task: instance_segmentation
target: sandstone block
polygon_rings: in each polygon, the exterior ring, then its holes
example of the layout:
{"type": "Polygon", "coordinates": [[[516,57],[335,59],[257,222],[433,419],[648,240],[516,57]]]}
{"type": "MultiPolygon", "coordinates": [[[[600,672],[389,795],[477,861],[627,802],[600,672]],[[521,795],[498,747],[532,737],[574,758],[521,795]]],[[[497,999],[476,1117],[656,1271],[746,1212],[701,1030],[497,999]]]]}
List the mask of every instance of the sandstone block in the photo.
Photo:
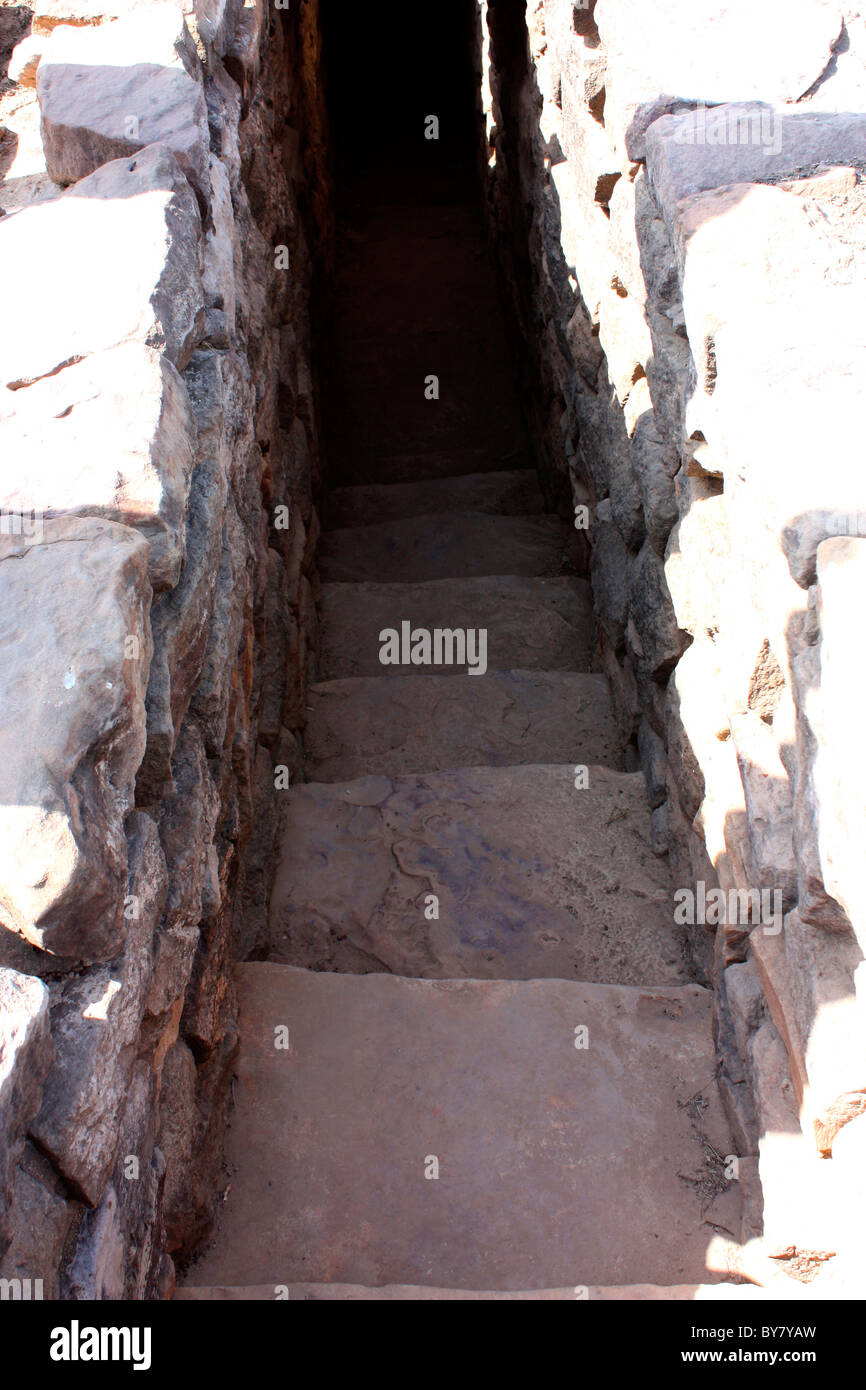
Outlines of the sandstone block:
{"type": "Polygon", "coordinates": [[[186,515],[194,448],[195,426],[184,381],[168,359],[142,343],[130,343],[104,353],[98,353],[19,392],[4,392],[0,405],[0,436],[3,442],[4,464],[0,469],[0,505],[10,513],[39,512],[44,518],[90,516],[120,522],[140,531],[149,544],[149,578],[155,592],[174,587],[180,577],[186,550],[186,515]]]}
{"type": "Polygon", "coordinates": [[[0,221],[0,256],[6,264],[39,264],[39,277],[12,276],[6,287],[6,313],[17,329],[0,343],[0,384],[10,387],[26,386],[92,353],[137,340],[160,350],[179,371],[184,369],[203,330],[204,309],[199,268],[200,220],[195,198],[173,155],[163,147],[153,146],[132,157],[106,164],[56,200],[27,208],[0,221]]]}
{"type": "Polygon", "coordinates": [[[40,543],[4,538],[0,552],[0,589],[5,632],[0,701],[0,731],[4,752],[0,765],[0,914],[4,925],[54,953],[92,961],[110,960],[121,949],[125,934],[123,914],[127,861],[123,822],[133,803],[135,776],[144,748],[144,697],[151,654],[148,619],[151,591],[147,575],[147,545],[135,532],[112,523],[87,519],[47,522],[40,543]]]}
{"type": "Polygon", "coordinates": [[[42,117],[42,137],[49,176],[60,185],[76,182],[108,162],[132,155],[149,145],[160,144],[171,150],[204,204],[209,199],[209,145],[206,107],[196,53],[181,12],[172,5],[154,5],[123,19],[93,27],[61,26],[53,31],[38,68],[37,89],[42,117]]]}

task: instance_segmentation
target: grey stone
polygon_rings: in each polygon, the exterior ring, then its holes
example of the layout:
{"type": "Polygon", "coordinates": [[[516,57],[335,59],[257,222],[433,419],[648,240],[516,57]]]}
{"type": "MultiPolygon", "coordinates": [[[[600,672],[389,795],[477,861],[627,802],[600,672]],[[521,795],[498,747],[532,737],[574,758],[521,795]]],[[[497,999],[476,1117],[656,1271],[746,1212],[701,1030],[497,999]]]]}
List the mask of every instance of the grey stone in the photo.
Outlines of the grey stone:
{"type": "Polygon", "coordinates": [[[160,918],[167,888],[164,863],[155,824],[141,815],[135,821],[131,846],[126,948],[121,958],[70,979],[59,991],[51,1012],[51,1029],[57,1058],[45,1086],[41,1110],[32,1127],[33,1137],[77,1196],[93,1207],[99,1202],[115,1165],[119,1134],[153,969],[152,938],[160,918]]]}
{"type": "Polygon", "coordinates": [[[137,533],[111,522],[85,519],[48,521],[37,544],[7,536],[0,540],[0,589],[5,620],[0,733],[4,750],[0,775],[0,906],[4,924],[43,948],[85,961],[111,960],[124,942],[123,902],[126,885],[127,847],[122,825],[133,804],[135,774],[144,749],[144,697],[150,660],[148,546],[137,533]]]}

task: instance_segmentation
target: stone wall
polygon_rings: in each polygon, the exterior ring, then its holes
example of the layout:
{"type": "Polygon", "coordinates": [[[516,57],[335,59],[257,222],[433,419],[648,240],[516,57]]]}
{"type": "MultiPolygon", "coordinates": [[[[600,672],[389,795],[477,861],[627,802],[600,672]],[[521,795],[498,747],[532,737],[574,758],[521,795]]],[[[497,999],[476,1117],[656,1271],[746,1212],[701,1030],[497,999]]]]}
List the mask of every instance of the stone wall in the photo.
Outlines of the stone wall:
{"type": "Polygon", "coordinates": [[[832,0],[696,0],[527,0],[526,8],[493,0],[479,6],[490,220],[525,347],[527,385],[549,498],[573,507],[588,536],[599,627],[597,658],[612,683],[624,734],[647,777],[657,851],[669,854],[684,916],[691,893],[699,920],[688,931],[695,978],[713,985],[719,1066],[745,1182],[760,1155],[764,1238],[754,1250],[800,1278],[812,1279],[834,1249],[837,1267],[854,1260],[865,1203],[857,1184],[866,1142],[866,1031],[864,1027],[863,750],[856,731],[864,665],[855,619],[866,565],[866,510],[859,418],[866,353],[866,104],[866,9],[832,0]],[[760,922],[755,899],[730,898],[731,890],[766,891],[760,922]]]}
{"type": "Polygon", "coordinates": [[[0,1196],[0,1275],[43,1280],[44,1297],[148,1299],[170,1291],[175,1269],[207,1228],[222,1183],[221,1146],[236,1030],[231,963],[256,952],[279,828],[274,790],[300,769],[299,737],[315,635],[314,561],[320,464],[308,318],[316,245],[328,256],[329,215],[315,0],[280,8],[261,0],[180,0],[159,4],[104,0],[35,0],[31,32],[15,50],[1,93],[3,323],[0,345],[0,741],[0,1196]]]}

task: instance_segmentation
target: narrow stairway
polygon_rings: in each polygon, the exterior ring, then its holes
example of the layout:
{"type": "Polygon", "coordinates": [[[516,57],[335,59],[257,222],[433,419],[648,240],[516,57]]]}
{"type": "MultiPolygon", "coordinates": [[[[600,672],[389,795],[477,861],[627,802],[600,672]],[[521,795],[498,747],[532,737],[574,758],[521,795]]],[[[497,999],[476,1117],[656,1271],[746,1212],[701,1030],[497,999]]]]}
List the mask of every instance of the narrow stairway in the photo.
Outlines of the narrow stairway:
{"type": "Polygon", "coordinates": [[[358,186],[343,228],[327,396],[332,483],[320,551],[322,644],[318,683],[309,691],[305,782],[291,790],[266,958],[238,970],[241,1040],[227,1153],[230,1177],[213,1242],[186,1276],[179,1298],[575,1298],[684,1298],[726,1275],[711,1246],[739,1239],[738,1191],[722,1171],[732,1147],[716,1088],[710,993],[690,981],[673,912],[667,861],[653,854],[643,776],[626,772],[605,677],[592,672],[593,615],[578,537],[567,521],[545,513],[523,424],[481,216],[467,181],[408,179],[398,194],[371,181],[358,186]],[[383,633],[405,628],[425,656],[420,631],[486,632],[485,660],[435,664],[382,664],[383,633]],[[438,376],[438,400],[424,385],[438,376]]]}

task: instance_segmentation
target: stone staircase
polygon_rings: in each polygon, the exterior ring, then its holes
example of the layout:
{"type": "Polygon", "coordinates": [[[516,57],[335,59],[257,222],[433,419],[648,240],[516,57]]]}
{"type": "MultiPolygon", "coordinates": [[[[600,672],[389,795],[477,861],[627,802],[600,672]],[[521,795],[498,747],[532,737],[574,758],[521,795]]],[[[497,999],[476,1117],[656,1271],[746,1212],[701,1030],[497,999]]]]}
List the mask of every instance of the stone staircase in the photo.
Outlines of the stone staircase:
{"type": "Polygon", "coordinates": [[[593,614],[576,534],[564,520],[544,513],[521,419],[479,215],[468,200],[355,202],[343,234],[328,393],[334,483],[320,548],[322,647],[318,683],[309,690],[305,782],[290,790],[266,958],[239,967],[240,1044],[224,1198],[214,1238],[177,1291],[181,1299],[684,1299],[756,1294],[726,1282],[726,1254],[740,1239],[739,1190],[723,1173],[731,1142],[716,1086],[710,994],[688,979],[665,859],[654,855],[643,776],[625,771],[606,681],[591,671],[593,614]],[[470,674],[469,666],[382,665],[381,633],[407,622],[414,628],[486,629],[486,674],[470,674]],[[424,378],[440,375],[440,400],[424,399],[424,378]]]}

